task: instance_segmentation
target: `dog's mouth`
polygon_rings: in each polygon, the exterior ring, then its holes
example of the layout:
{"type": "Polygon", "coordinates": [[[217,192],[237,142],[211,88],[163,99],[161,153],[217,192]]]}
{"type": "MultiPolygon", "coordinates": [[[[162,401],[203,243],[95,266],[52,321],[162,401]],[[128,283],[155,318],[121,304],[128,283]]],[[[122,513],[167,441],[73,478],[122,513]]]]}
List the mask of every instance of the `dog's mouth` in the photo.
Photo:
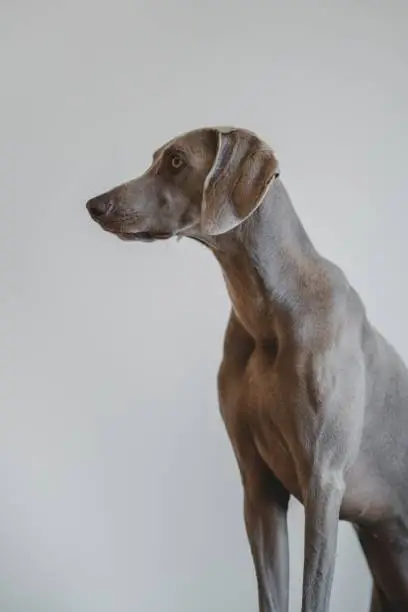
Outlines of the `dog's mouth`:
{"type": "Polygon", "coordinates": [[[152,242],[158,240],[164,240],[168,239],[172,237],[172,233],[157,232],[150,232],[143,231],[139,232],[113,232],[122,240],[129,241],[152,242]]]}
{"type": "Polygon", "coordinates": [[[124,241],[152,242],[158,240],[164,240],[169,239],[175,235],[171,232],[151,231],[128,231],[118,224],[108,224],[98,220],[97,221],[102,229],[116,236],[124,241]]]}

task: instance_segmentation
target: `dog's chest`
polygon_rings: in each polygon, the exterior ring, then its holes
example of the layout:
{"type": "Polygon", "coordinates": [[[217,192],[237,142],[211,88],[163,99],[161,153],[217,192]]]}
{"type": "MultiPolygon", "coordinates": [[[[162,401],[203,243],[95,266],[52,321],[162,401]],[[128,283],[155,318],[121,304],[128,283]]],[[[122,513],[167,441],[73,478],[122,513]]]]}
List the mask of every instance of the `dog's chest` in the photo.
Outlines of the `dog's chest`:
{"type": "Polygon", "coordinates": [[[226,355],[220,371],[219,383],[220,407],[235,452],[242,463],[246,461],[245,450],[250,447],[259,455],[291,494],[301,500],[301,493],[293,454],[292,433],[294,429],[288,401],[280,383],[280,375],[274,368],[273,357],[262,349],[256,349],[245,359],[238,359],[233,355],[226,355]]]}

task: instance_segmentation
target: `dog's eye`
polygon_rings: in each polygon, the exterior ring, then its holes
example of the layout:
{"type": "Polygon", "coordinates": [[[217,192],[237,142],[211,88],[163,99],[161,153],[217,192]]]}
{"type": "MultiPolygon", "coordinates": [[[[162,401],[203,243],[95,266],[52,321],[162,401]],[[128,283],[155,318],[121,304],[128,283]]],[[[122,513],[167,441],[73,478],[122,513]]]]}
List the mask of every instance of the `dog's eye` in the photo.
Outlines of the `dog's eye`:
{"type": "Polygon", "coordinates": [[[184,167],[185,163],[182,157],[176,154],[172,154],[170,158],[170,167],[173,172],[177,172],[181,170],[184,167]]]}

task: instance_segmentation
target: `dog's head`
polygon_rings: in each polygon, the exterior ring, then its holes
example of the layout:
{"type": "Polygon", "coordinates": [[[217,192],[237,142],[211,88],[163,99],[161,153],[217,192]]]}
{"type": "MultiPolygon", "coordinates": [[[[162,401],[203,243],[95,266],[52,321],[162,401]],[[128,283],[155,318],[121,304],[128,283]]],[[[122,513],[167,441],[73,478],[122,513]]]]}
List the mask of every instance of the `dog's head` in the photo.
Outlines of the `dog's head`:
{"type": "Polygon", "coordinates": [[[148,241],[186,235],[205,238],[228,232],[248,218],[261,203],[273,179],[278,175],[277,162],[272,150],[254,134],[246,130],[231,128],[206,128],[189,132],[167,143],[154,153],[152,164],[144,174],[88,201],[87,208],[92,218],[105,230],[113,233],[125,240],[137,240],[148,241]]]}

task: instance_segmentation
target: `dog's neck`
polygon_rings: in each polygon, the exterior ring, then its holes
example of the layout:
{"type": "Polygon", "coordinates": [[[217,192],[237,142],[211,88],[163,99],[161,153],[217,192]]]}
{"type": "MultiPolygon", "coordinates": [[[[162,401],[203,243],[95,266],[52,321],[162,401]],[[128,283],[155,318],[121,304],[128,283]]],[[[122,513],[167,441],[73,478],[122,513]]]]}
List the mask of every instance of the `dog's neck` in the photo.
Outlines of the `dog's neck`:
{"type": "MultiPolygon", "coordinates": [[[[235,314],[251,336],[256,340],[262,341],[268,336],[283,333],[287,336],[289,328],[295,335],[304,317],[304,312],[310,312],[315,308],[321,309],[328,300],[330,292],[324,261],[315,250],[304,229],[293,207],[290,199],[281,181],[277,179],[271,187],[260,207],[239,227],[215,239],[213,251],[222,268],[235,314]]],[[[304,330],[298,330],[300,336],[304,330]]]]}

